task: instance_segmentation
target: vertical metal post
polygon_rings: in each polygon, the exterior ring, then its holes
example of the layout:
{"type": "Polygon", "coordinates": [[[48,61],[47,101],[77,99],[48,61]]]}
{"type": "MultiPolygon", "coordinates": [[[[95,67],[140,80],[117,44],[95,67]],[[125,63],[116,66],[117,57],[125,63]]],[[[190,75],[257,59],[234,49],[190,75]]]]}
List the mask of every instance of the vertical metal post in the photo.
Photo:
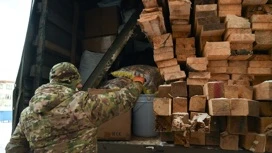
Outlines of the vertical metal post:
{"type": "Polygon", "coordinates": [[[41,84],[42,80],[42,74],[43,58],[43,54],[45,46],[45,32],[46,26],[47,14],[48,0],[42,0],[42,11],[40,17],[39,25],[38,36],[38,44],[37,48],[36,63],[36,72],[34,80],[34,89],[38,88],[41,84]]]}
{"type": "Polygon", "coordinates": [[[72,42],[71,57],[71,63],[76,64],[76,53],[77,39],[77,35],[78,21],[79,11],[79,7],[78,2],[75,1],[74,4],[74,12],[73,23],[72,38],[72,42]]]}

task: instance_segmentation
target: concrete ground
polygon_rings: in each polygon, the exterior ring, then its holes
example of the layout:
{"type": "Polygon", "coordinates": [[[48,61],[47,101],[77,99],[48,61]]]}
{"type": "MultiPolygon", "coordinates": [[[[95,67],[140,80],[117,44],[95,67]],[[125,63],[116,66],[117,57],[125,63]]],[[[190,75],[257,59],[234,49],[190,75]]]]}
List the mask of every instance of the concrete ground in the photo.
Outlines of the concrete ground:
{"type": "Polygon", "coordinates": [[[12,123],[10,122],[0,122],[0,153],[5,153],[5,147],[9,140],[11,135],[12,127],[12,123]]]}

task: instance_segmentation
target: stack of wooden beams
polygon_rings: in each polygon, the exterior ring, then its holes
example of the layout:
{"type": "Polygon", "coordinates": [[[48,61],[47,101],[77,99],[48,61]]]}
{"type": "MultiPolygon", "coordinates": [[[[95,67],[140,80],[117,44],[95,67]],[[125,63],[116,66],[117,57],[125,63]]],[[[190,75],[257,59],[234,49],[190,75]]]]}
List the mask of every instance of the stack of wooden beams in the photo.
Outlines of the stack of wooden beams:
{"type": "MultiPolygon", "coordinates": [[[[159,86],[158,94],[152,105],[156,116],[156,131],[161,133],[161,141],[174,142],[174,144],[187,146],[192,145],[215,145],[227,150],[237,150],[242,147],[253,152],[272,152],[272,96],[272,81],[265,80],[272,80],[272,28],[272,21],[270,6],[265,0],[218,0],[218,4],[214,1],[198,0],[193,0],[193,15],[190,20],[189,0],[168,0],[168,7],[170,14],[170,22],[173,32],[169,31],[150,36],[154,49],[154,59],[163,76],[166,81],[164,85],[159,86]],[[193,35],[178,35],[173,25],[194,25],[193,35]],[[249,8],[254,6],[256,11],[249,12],[249,8]],[[241,15],[241,3],[243,7],[241,15]],[[181,70],[185,64],[184,71],[181,70]]],[[[181,29],[186,30],[185,26],[181,29]]]]}
{"type": "Polygon", "coordinates": [[[187,85],[186,81],[175,81],[170,84],[166,85],[160,85],[158,93],[157,98],[154,99],[153,104],[154,112],[156,116],[156,131],[161,133],[161,135],[172,135],[170,139],[166,139],[166,141],[174,141],[175,144],[187,146],[191,144],[205,145],[205,133],[208,133],[210,130],[210,116],[205,112],[206,108],[206,96],[195,95],[194,97],[190,98],[190,103],[188,103],[187,85]],[[204,140],[203,137],[198,137],[198,133],[204,135],[204,140]],[[188,107],[192,113],[189,119],[189,114],[188,107]]]}
{"type": "MultiPolygon", "coordinates": [[[[255,5],[243,5],[243,11],[242,13],[244,17],[250,19],[253,14],[269,14],[272,10],[272,5],[270,4],[257,4],[255,5]]],[[[260,1],[255,1],[258,2],[262,2],[260,1]]]]}
{"type": "Polygon", "coordinates": [[[137,21],[141,28],[143,32],[144,33],[145,33],[150,42],[152,42],[151,40],[153,36],[161,35],[166,33],[166,31],[164,19],[161,7],[156,7],[152,8],[146,8],[141,12],[140,17],[137,21]]]}
{"type": "Polygon", "coordinates": [[[227,15],[234,15],[241,16],[242,12],[242,0],[218,0],[218,13],[219,17],[225,17],[227,15]]]}
{"type": "Polygon", "coordinates": [[[229,60],[246,60],[250,58],[252,56],[253,52],[253,43],[255,40],[255,35],[253,34],[251,29],[250,26],[251,25],[248,19],[234,15],[227,15],[225,19],[226,27],[227,29],[225,34],[224,39],[230,42],[230,46],[232,53],[231,58],[230,56],[229,60]]]}
{"type": "Polygon", "coordinates": [[[165,81],[171,81],[178,80],[186,78],[186,75],[184,71],[181,71],[180,66],[178,63],[176,58],[174,58],[174,52],[172,36],[170,33],[152,37],[153,46],[154,50],[154,61],[156,62],[157,66],[159,69],[161,74],[164,78],[165,81]]]}
{"type": "Polygon", "coordinates": [[[255,14],[251,16],[250,20],[252,24],[252,30],[254,31],[256,39],[254,46],[254,50],[264,50],[262,51],[268,50],[272,48],[272,15],[270,14],[263,14],[257,15],[255,14]]]}
{"type": "Polygon", "coordinates": [[[191,34],[191,25],[189,21],[190,21],[191,2],[190,0],[168,0],[169,11],[170,17],[170,21],[173,37],[174,39],[179,38],[186,38],[190,36],[191,34]]]}

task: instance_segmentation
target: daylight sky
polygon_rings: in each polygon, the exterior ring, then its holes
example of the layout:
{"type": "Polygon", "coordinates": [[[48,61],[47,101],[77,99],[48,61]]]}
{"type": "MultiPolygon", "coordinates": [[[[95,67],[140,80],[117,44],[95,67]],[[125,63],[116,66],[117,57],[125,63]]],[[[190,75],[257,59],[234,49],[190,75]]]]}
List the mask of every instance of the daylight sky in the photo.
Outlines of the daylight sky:
{"type": "Polygon", "coordinates": [[[25,37],[28,24],[30,9],[31,4],[31,0],[0,0],[0,80],[4,80],[15,81],[17,74],[21,58],[25,37]]]}

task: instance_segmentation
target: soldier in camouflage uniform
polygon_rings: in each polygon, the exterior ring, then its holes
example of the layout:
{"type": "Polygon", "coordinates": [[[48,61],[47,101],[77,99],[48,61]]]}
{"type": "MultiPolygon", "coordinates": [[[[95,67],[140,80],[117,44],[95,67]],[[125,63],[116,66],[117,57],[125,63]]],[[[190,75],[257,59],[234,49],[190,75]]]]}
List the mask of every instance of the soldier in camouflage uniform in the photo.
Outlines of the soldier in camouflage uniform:
{"type": "Polygon", "coordinates": [[[139,95],[142,91],[144,78],[140,77],[135,77],[132,83],[119,91],[106,93],[107,94],[88,95],[88,93],[84,91],[75,91],[78,85],[82,87],[79,73],[75,66],[66,62],[65,62],[54,65],[50,72],[50,83],[43,85],[36,90],[34,95],[29,102],[29,106],[22,111],[18,125],[13,133],[9,142],[6,147],[6,153],[25,153],[32,151],[35,153],[42,153],[46,152],[55,153],[97,153],[97,127],[111,118],[129,110],[133,107],[139,95]]]}

